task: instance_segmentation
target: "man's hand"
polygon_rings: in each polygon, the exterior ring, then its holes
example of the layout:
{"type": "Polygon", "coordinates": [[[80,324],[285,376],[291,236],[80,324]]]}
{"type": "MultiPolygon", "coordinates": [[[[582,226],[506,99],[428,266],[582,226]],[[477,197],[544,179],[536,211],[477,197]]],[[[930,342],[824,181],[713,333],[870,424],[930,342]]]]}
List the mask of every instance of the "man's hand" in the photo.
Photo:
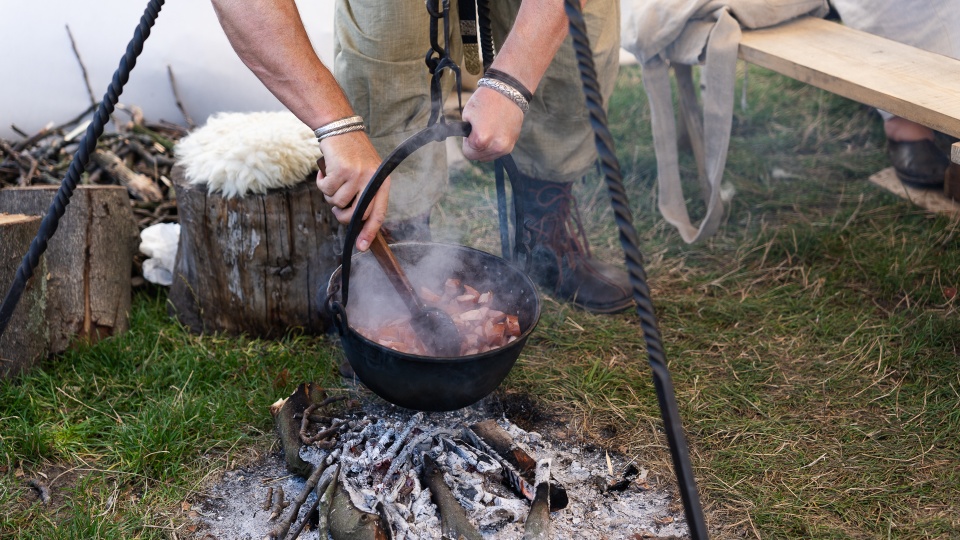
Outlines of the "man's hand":
{"type": "Polygon", "coordinates": [[[524,114],[514,102],[490,88],[482,87],[477,89],[468,101],[463,110],[463,120],[471,124],[471,134],[463,141],[463,154],[469,160],[490,161],[510,153],[519,137],[524,114]]]}
{"type": "MultiPolygon", "coordinates": [[[[320,144],[324,157],[325,167],[321,167],[317,177],[317,184],[326,201],[333,206],[333,214],[342,224],[348,224],[352,219],[359,196],[372,178],[381,163],[381,159],[368,138],[363,132],[357,131],[324,139],[320,144]]],[[[357,248],[361,251],[366,251],[386,217],[390,179],[387,178],[365,213],[364,218],[365,222],[357,239],[357,248]]]]}

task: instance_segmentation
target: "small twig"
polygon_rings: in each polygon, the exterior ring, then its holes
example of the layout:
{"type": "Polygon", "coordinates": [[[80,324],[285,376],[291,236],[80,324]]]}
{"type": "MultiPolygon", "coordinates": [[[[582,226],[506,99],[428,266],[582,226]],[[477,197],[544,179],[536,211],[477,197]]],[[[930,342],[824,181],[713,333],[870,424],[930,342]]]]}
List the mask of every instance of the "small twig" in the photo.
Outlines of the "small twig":
{"type": "Polygon", "coordinates": [[[307,511],[305,517],[293,530],[287,540],[296,540],[305,527],[309,520],[309,516],[318,509],[323,495],[318,488],[317,496],[307,511]]]}
{"type": "Polygon", "coordinates": [[[79,123],[83,118],[90,114],[96,109],[98,104],[94,103],[89,106],[81,113],[72,119],[54,128],[54,131],[64,130],[68,127],[72,126],[79,123]]]}
{"type": "Polygon", "coordinates": [[[0,150],[7,154],[16,162],[23,172],[22,172],[17,184],[21,186],[29,185],[31,180],[37,171],[38,164],[37,160],[28,153],[24,152],[18,152],[5,141],[0,140],[0,150]]]}
{"type": "Polygon", "coordinates": [[[171,66],[167,66],[168,75],[171,87],[175,100],[176,106],[180,111],[190,129],[196,128],[196,126],[193,120],[186,110],[183,104],[177,87],[175,78],[171,66]]]}
{"type": "Polygon", "coordinates": [[[271,507],[273,499],[273,486],[268,487],[266,498],[262,506],[262,510],[269,510],[271,507]]]}
{"type": "MultiPolygon", "coordinates": [[[[301,441],[307,445],[313,444],[331,437],[337,433],[340,427],[347,422],[343,420],[335,420],[329,428],[320,431],[312,437],[306,435],[305,429],[302,429],[300,433],[301,441]]],[[[308,420],[307,415],[303,419],[308,420]]]]}
{"type": "Polygon", "coordinates": [[[138,157],[149,164],[154,167],[172,167],[175,163],[174,159],[167,157],[150,153],[138,140],[132,138],[127,140],[128,148],[132,150],[138,157]]]}
{"type": "Polygon", "coordinates": [[[90,101],[91,105],[95,106],[97,102],[90,83],[87,70],[81,57],[71,31],[69,25],[65,25],[68,36],[69,37],[72,49],[81,69],[84,82],[90,101]]]}
{"type": "MultiPolygon", "coordinates": [[[[306,482],[303,489],[292,504],[290,513],[268,534],[267,538],[272,539],[279,539],[284,538],[299,514],[300,509],[307,498],[312,491],[317,488],[319,481],[321,477],[328,467],[325,461],[323,461],[316,466],[306,482]]],[[[339,464],[330,476],[334,477],[339,474],[339,464]]],[[[325,489],[326,483],[318,491],[325,489]]],[[[319,499],[320,493],[317,494],[319,499]]]]}
{"type": "Polygon", "coordinates": [[[272,521],[280,516],[283,512],[285,508],[289,506],[289,502],[284,501],[284,492],[282,487],[278,487],[275,494],[274,499],[273,509],[269,518],[268,521],[272,521]]]}
{"type": "Polygon", "coordinates": [[[37,133],[19,142],[12,147],[17,151],[21,151],[32,146],[55,133],[55,129],[51,129],[46,127],[40,129],[37,133]]]}

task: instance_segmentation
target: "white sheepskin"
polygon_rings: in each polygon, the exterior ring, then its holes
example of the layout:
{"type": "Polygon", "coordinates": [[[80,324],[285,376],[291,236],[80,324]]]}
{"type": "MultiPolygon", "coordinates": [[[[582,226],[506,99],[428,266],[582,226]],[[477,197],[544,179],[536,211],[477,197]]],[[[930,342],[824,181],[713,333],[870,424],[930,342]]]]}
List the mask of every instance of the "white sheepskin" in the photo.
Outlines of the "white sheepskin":
{"type": "Polygon", "coordinates": [[[221,192],[225,198],[242,197],[249,193],[264,194],[270,189],[291,187],[305,180],[309,174],[317,169],[316,161],[322,155],[313,132],[290,112],[219,113],[210,117],[205,125],[180,140],[174,149],[178,164],[184,166],[186,179],[192,184],[207,184],[209,193],[221,192]]]}

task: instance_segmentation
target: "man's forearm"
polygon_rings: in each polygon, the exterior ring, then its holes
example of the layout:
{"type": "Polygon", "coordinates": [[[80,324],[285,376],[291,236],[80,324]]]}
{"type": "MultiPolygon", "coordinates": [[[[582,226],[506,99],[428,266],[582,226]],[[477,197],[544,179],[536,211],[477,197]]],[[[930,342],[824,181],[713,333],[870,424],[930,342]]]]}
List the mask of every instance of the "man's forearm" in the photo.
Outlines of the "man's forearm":
{"type": "Polygon", "coordinates": [[[294,0],[212,0],[218,18],[233,48],[241,59],[273,94],[293,113],[312,129],[353,114],[349,103],[333,76],[315,53],[304,28],[294,0]]]}
{"type": "Polygon", "coordinates": [[[555,55],[568,33],[568,21],[564,8],[564,0],[523,0],[517,15],[516,20],[505,42],[497,54],[493,67],[507,73],[516,78],[530,90],[535,90],[555,55]]]}

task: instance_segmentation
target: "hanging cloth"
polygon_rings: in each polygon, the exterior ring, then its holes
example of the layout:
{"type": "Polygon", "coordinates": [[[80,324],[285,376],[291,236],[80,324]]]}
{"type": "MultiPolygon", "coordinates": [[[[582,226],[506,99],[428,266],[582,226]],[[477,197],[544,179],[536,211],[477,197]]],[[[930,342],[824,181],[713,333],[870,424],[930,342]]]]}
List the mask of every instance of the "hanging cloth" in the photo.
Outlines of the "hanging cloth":
{"type": "Polygon", "coordinates": [[[690,243],[712,236],[718,229],[723,213],[720,189],[731,132],[735,86],[736,63],[742,27],[752,29],[771,26],[805,15],[823,17],[828,11],[827,0],[621,0],[621,46],[636,56],[642,67],[643,83],[650,103],[652,128],[658,169],[658,207],[665,220],[678,229],[685,242],[690,243]],[[695,149],[699,145],[703,150],[697,161],[705,180],[701,188],[707,211],[698,227],[691,223],[680,179],[676,128],[669,72],[671,64],[675,69],[683,105],[681,111],[687,126],[703,123],[700,134],[687,129],[690,137],[699,137],[701,141],[692,141],[695,149]],[[696,102],[690,66],[701,65],[702,109],[696,102]]]}

